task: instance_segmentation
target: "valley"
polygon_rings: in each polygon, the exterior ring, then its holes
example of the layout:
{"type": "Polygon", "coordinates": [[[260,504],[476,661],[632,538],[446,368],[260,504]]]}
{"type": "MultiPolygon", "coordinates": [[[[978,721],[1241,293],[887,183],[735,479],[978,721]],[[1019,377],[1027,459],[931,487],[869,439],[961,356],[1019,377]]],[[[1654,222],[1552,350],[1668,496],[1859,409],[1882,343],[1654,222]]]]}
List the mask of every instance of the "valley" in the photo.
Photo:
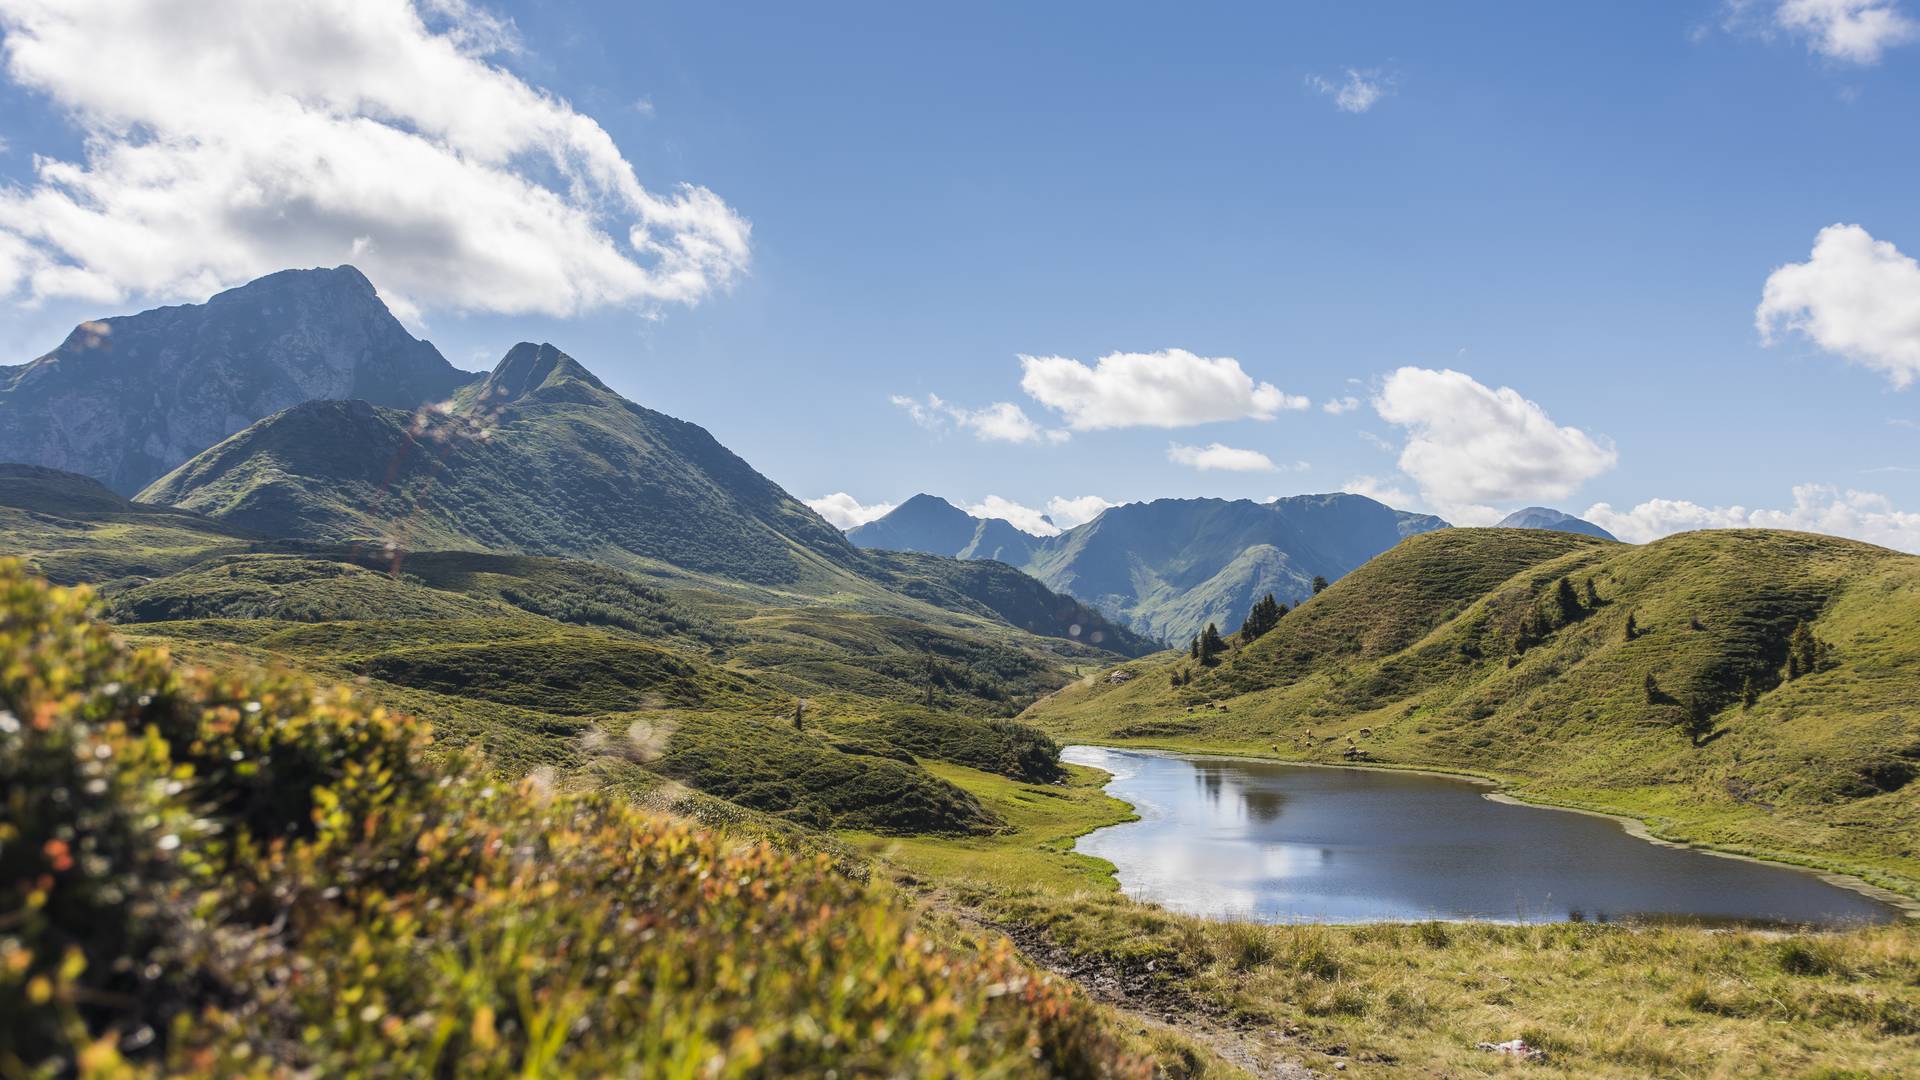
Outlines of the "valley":
{"type": "MultiPolygon", "coordinates": [[[[683,1053],[808,1072],[856,1041],[878,1074],[939,1053],[943,1072],[1093,1076],[1479,1075],[1506,1063],[1477,1044],[1524,1037],[1543,1076],[1901,1070],[1920,1062],[1920,928],[1865,900],[1839,916],[1738,904],[1703,925],[1683,903],[1495,923],[1489,896],[1429,907],[1152,905],[1120,891],[1138,868],[1085,837],[1166,808],[1130,804],[1070,745],[1175,751],[1343,768],[1437,770],[1493,780],[1507,797],[1632,817],[1658,837],[1859,878],[1901,905],[1920,897],[1920,559],[1854,541],[1778,530],[1710,530],[1629,546],[1590,523],[1535,506],[1501,527],[1460,528],[1353,494],[1135,502],[1044,538],[924,495],[845,535],[697,426],[630,402],[556,346],[522,342],[485,374],[426,383],[371,361],[297,401],[261,396],[195,453],[120,461],[52,441],[0,469],[5,711],[1,761],[24,866],[84,842],[101,874],[9,893],[34,942],[0,990],[38,1019],[0,1050],[21,1060],[81,1050],[71,1031],[112,1031],[113,1062],[234,1066],[256,1020],[302,1048],[275,1052],[323,1072],[366,1065],[370,1037],[420,1069],[472,1068],[501,1050],[529,1069],[671,1071],[683,1053]],[[115,762],[103,810],[30,811],[23,793],[74,767],[76,747],[115,762]],[[575,938],[658,974],[642,998],[611,966],[564,959],[575,938]],[[540,1001],[459,956],[481,947],[538,976],[540,1001]],[[314,1020],[346,994],[413,1021],[314,1020]],[[113,942],[85,930],[129,890],[142,898],[113,942]],[[607,929],[659,918],[685,936],[612,944],[607,929]],[[191,863],[156,855],[140,822],[162,821],[191,863]],[[137,946],[164,977],[132,980],[114,957],[137,946]],[[278,963],[317,973],[312,989],[261,974],[278,963]],[[189,933],[173,917],[187,900],[218,916],[189,933]],[[424,956],[460,977],[436,984],[406,974],[424,956]],[[670,970],[680,948],[704,958],[684,977],[670,970]],[[334,965],[342,941],[371,968],[334,965]],[[529,930],[510,912],[551,911],[529,930]]],[[[346,268],[275,277],[90,341],[79,334],[0,393],[0,416],[47,425],[80,394],[75,349],[190,353],[216,315],[273,342],[285,295],[348,298],[347,315],[296,308],[301,349],[336,357],[392,332],[346,268]],[[65,398],[21,393],[58,376],[65,398]]],[[[1149,861],[1217,901],[1179,829],[1149,861]]],[[[1650,890],[1695,864],[1663,850],[1638,872],[1650,890]]],[[[1779,880],[1743,864],[1709,893],[1779,880]]],[[[1312,801],[1277,795],[1263,812],[1305,821],[1312,801]]],[[[276,350],[229,356],[271,383],[276,350]]],[[[438,373],[429,344],[387,343],[438,373]]],[[[1394,866],[1354,895],[1391,892],[1394,866]]]]}

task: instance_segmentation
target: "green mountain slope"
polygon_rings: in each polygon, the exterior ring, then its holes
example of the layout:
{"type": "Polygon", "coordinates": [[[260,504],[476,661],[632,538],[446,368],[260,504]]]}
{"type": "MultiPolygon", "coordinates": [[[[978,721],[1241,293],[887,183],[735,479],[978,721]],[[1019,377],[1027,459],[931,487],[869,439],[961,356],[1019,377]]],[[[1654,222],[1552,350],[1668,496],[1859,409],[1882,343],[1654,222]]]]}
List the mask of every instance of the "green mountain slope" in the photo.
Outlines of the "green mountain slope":
{"type": "Polygon", "coordinates": [[[329,269],[283,271],[216,295],[204,304],[174,306],[84,323],[53,351],[26,365],[0,368],[0,461],[29,462],[91,476],[129,495],[175,466],[248,424],[303,401],[350,397],[404,409],[445,399],[476,376],[453,368],[431,344],[413,338],[389,312],[368,280],[350,265],[329,269]]]}
{"type": "Polygon", "coordinates": [[[1284,617],[1278,628],[1207,669],[1172,653],[1129,665],[1119,681],[1091,677],[1037,704],[1022,717],[1062,737],[1159,741],[1329,762],[1354,759],[1456,768],[1507,778],[1526,796],[1648,817],[1662,833],[1740,850],[1774,853],[1861,873],[1913,894],[1920,889],[1920,685],[1920,558],[1830,537],[1758,530],[1693,532],[1635,548],[1562,532],[1457,529],[1412,538],[1284,617]],[[1788,679],[1789,647],[1802,623],[1820,644],[1817,669],[1788,679]]]}
{"type": "Polygon", "coordinates": [[[766,585],[790,585],[842,576],[858,567],[859,555],[833,528],[718,443],[704,429],[627,402],[557,349],[523,343],[446,413],[405,414],[357,402],[314,402],[271,417],[199,455],[142,492],[142,501],[192,509],[270,534],[320,540],[374,540],[417,550],[467,549],[591,557],[637,567],[686,571],[766,585]]]}
{"type": "Polygon", "coordinates": [[[1160,649],[1160,644],[1114,623],[1096,610],[1072,598],[1053,592],[1034,578],[1002,562],[876,550],[868,553],[869,562],[877,568],[877,578],[897,591],[950,610],[966,610],[970,607],[1031,633],[1051,637],[1065,638],[1125,656],[1139,656],[1160,649]]]}
{"type": "Polygon", "coordinates": [[[1161,500],[1109,508],[1094,520],[1049,540],[1026,569],[1046,584],[1096,606],[1150,637],[1183,642],[1211,621],[1228,633],[1240,627],[1252,605],[1270,592],[1289,605],[1309,597],[1314,577],[1337,579],[1409,535],[1446,527],[1440,519],[1397,511],[1359,495],[1329,494],[1290,497],[1267,503],[1211,499],[1161,500]]]}

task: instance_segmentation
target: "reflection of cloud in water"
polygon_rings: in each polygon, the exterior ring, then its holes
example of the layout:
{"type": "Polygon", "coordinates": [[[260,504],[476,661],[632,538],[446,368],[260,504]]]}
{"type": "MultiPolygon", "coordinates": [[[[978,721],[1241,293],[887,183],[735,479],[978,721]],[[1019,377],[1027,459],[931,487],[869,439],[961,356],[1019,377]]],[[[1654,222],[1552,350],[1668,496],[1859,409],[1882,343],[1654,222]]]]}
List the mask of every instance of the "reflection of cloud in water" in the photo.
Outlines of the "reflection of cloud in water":
{"type": "Polygon", "coordinates": [[[1801,872],[1646,844],[1604,819],[1487,801],[1479,788],[1459,781],[1415,774],[1336,770],[1072,746],[1062,758],[1113,773],[1107,792],[1132,804],[1141,820],[1100,829],[1080,839],[1075,849],[1114,862],[1126,893],[1182,912],[1280,922],[1455,918],[1532,922],[1572,917],[1603,918],[1623,912],[1669,912],[1695,919],[1787,920],[1822,923],[1890,919],[1893,911],[1801,872]]]}

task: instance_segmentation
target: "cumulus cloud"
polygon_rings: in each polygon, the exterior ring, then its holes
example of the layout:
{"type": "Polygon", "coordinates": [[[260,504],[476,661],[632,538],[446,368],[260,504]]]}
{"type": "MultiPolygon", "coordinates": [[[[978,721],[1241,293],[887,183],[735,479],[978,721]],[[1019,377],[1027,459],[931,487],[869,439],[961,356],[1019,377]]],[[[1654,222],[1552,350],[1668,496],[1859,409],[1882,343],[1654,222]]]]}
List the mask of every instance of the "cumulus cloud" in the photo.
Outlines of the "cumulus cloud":
{"type": "Polygon", "coordinates": [[[819,498],[805,500],[805,504],[835,527],[845,530],[870,522],[884,516],[895,508],[896,504],[888,503],[863,504],[848,493],[836,492],[819,498]]]}
{"type": "Polygon", "coordinates": [[[1095,495],[1086,495],[1077,497],[1053,496],[1047,502],[1047,516],[1060,529],[1070,529],[1094,519],[1106,509],[1120,504],[1095,495]]]}
{"type": "Polygon", "coordinates": [[[1920,552],[1920,513],[1897,510],[1885,495],[1822,484],[1803,484],[1793,488],[1794,505],[1789,509],[1749,509],[1738,505],[1709,507],[1686,500],[1652,499],[1622,511],[1600,502],[1588,509],[1583,516],[1629,542],[1642,543],[1681,531],[1717,528],[1766,528],[1800,530],[1847,537],[1909,552],[1920,552]]]}
{"type": "Polygon", "coordinates": [[[1318,94],[1332,97],[1336,108],[1349,113],[1366,113],[1392,91],[1392,80],[1377,70],[1365,71],[1347,68],[1344,81],[1333,81],[1317,75],[1309,75],[1306,80],[1308,87],[1318,94]]]}
{"type": "Polygon", "coordinates": [[[1820,230],[1808,262],[1783,265],[1767,278],[1755,320],[1764,342],[1771,344],[1781,331],[1800,332],[1823,349],[1882,373],[1897,387],[1907,387],[1920,373],[1920,263],[1856,225],[1836,224],[1820,230]]]}
{"type": "Polygon", "coordinates": [[[52,102],[85,140],[77,159],[37,158],[32,183],[0,191],[0,288],[36,299],[194,299],[275,269],[353,262],[367,272],[398,311],[417,317],[421,309],[572,315],[595,307],[694,304],[745,271],[751,226],[712,191],[693,185],[652,192],[599,123],[494,62],[516,48],[511,24],[461,0],[148,0],[0,0],[6,77],[52,102]]]}
{"type": "Polygon", "coordinates": [[[933,431],[944,431],[955,428],[968,431],[981,440],[1017,443],[1059,443],[1071,437],[1066,430],[1047,428],[1033,420],[1019,405],[1002,401],[979,409],[971,409],[948,402],[934,394],[928,394],[923,400],[901,395],[890,396],[891,403],[903,410],[919,425],[933,431]]]}
{"type": "Polygon", "coordinates": [[[1810,50],[1826,58],[1862,65],[1878,64],[1886,49],[1913,41],[1920,36],[1920,24],[1906,14],[1895,0],[1780,0],[1773,13],[1773,20],[1778,27],[1804,40],[1810,50]]]}
{"type": "Polygon", "coordinates": [[[1361,495],[1375,500],[1391,507],[1402,508],[1412,504],[1414,500],[1410,494],[1386,480],[1375,476],[1363,475],[1349,480],[1340,489],[1347,493],[1361,495]]]}
{"type": "Polygon", "coordinates": [[[1612,469],[1618,457],[1610,442],[1596,439],[1576,427],[1556,425],[1543,408],[1509,387],[1490,388],[1459,371],[1403,367],[1388,376],[1373,404],[1380,417],[1408,433],[1397,464],[1419,487],[1423,498],[1459,523],[1478,523],[1499,518],[1492,504],[1565,498],[1588,479],[1612,469]]]}
{"type": "Polygon", "coordinates": [[[1268,382],[1256,382],[1233,357],[1206,358],[1180,348],[1148,353],[1113,353],[1099,358],[1093,366],[1067,357],[1021,355],[1023,390],[1035,400],[1061,414],[1069,428],[1077,431],[1145,426],[1169,428],[1240,419],[1271,419],[1282,411],[1307,409],[1308,398],[1286,394],[1268,382]]]}
{"type": "Polygon", "coordinates": [[[1057,536],[1062,530],[1041,511],[996,495],[988,495],[982,501],[961,507],[968,513],[977,518],[1005,520],[1020,530],[1036,536],[1057,536]]]}
{"type": "Polygon", "coordinates": [[[1204,471],[1271,472],[1280,467],[1267,455],[1258,451],[1231,447],[1217,441],[1203,447],[1174,443],[1169,446],[1167,456],[1170,461],[1204,471]]]}
{"type": "Polygon", "coordinates": [[[1359,398],[1352,396],[1341,397],[1324,402],[1321,410],[1332,415],[1339,415],[1357,410],[1362,403],[1359,398]]]}

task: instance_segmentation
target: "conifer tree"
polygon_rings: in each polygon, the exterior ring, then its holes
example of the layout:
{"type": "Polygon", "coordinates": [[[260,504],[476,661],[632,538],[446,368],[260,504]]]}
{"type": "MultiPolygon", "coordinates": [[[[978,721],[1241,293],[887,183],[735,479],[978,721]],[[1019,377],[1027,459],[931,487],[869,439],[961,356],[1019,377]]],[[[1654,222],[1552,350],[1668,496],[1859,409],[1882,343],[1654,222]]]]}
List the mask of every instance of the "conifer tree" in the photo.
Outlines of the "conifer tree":
{"type": "Polygon", "coordinates": [[[1559,580],[1556,587],[1556,604],[1562,625],[1576,621],[1582,613],[1582,605],[1574,587],[1569,579],[1563,576],[1559,580]]]}
{"type": "Polygon", "coordinates": [[[1584,599],[1586,607],[1590,610],[1597,609],[1601,603],[1593,576],[1588,576],[1585,581],[1584,588],[1584,599]]]}
{"type": "Polygon", "coordinates": [[[1312,592],[1316,595],[1325,590],[1329,584],[1325,577],[1316,575],[1312,581],[1312,592]]]}
{"type": "Polygon", "coordinates": [[[1742,694],[1742,704],[1744,709],[1751,709],[1757,703],[1760,692],[1752,676],[1748,674],[1743,681],[1742,694]]]}
{"type": "Polygon", "coordinates": [[[1200,662],[1204,665],[1210,666],[1217,662],[1219,655],[1225,651],[1226,645],[1214,623],[1209,623],[1200,636],[1198,644],[1200,662]]]}
{"type": "Polygon", "coordinates": [[[1789,640],[1787,678],[1793,680],[1816,671],[1819,659],[1819,645],[1810,629],[1803,620],[1796,624],[1789,640]]]}
{"type": "Polygon", "coordinates": [[[1200,658],[1200,639],[1197,635],[1190,639],[1189,653],[1191,658],[1196,660],[1200,658]]]}
{"type": "Polygon", "coordinates": [[[1643,687],[1646,701],[1651,704],[1659,703],[1662,695],[1655,676],[1650,672],[1645,677],[1643,687]]]}
{"type": "Polygon", "coordinates": [[[1243,642],[1250,642],[1270,631],[1277,625],[1284,609],[1270,592],[1252,607],[1239,632],[1243,642]]]}
{"type": "Polygon", "coordinates": [[[1639,635],[1639,630],[1635,613],[1629,612],[1624,627],[1623,640],[1627,642],[1634,641],[1639,635]]]}

